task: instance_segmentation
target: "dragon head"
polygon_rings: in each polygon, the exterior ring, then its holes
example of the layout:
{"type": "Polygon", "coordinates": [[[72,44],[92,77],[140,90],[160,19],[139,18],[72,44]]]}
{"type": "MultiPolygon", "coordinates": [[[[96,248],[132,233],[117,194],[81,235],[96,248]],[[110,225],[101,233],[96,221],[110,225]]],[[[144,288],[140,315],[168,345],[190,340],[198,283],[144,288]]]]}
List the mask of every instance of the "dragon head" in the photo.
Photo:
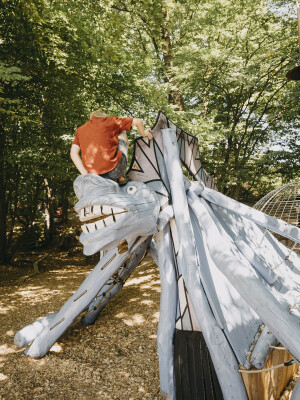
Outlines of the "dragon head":
{"type": "Polygon", "coordinates": [[[160,206],[157,194],[145,184],[141,182],[130,182],[121,188],[117,183],[111,180],[103,178],[95,174],[88,174],[86,175],[78,176],[74,182],[74,191],[79,201],[75,204],[75,209],[78,214],[81,221],[83,222],[80,240],[84,247],[84,255],[91,255],[101,250],[107,250],[115,247],[124,239],[131,235],[147,236],[155,233],[160,206]]]}

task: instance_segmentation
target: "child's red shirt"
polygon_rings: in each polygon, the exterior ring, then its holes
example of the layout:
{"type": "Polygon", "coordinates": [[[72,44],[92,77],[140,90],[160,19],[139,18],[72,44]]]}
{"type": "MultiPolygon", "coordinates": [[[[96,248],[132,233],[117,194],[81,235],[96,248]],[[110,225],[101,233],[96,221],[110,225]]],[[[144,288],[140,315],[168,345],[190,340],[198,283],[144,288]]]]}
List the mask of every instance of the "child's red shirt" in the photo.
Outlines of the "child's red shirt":
{"type": "Polygon", "coordinates": [[[73,143],[80,146],[82,157],[82,162],[88,173],[103,174],[114,169],[121,159],[122,153],[118,148],[118,136],[121,131],[131,129],[133,120],[133,118],[121,118],[112,116],[110,117],[93,117],[83,125],[77,129],[73,143]]]}

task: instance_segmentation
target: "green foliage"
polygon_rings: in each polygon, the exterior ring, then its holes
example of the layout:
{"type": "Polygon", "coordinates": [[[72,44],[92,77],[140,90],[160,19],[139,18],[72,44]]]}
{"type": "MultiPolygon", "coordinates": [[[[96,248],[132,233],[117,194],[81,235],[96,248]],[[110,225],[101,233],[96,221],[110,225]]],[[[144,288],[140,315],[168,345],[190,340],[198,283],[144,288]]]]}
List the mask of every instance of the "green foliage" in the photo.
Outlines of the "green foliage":
{"type": "Polygon", "coordinates": [[[17,222],[30,232],[37,222],[46,223],[45,238],[54,227],[47,222],[46,214],[53,220],[56,207],[67,200],[74,202],[72,182],[77,173],[69,158],[69,149],[76,128],[87,120],[90,111],[100,106],[109,114],[141,117],[151,127],[160,108],[175,122],[199,138],[204,166],[216,178],[219,189],[232,196],[246,199],[259,197],[272,188],[299,176],[299,83],[286,81],[285,73],[297,64],[298,54],[296,13],[293,1],[234,0],[201,1],[191,0],[106,0],[102,1],[46,0],[2,0],[0,11],[0,208],[9,219],[6,239],[13,242],[13,227],[17,222]]]}

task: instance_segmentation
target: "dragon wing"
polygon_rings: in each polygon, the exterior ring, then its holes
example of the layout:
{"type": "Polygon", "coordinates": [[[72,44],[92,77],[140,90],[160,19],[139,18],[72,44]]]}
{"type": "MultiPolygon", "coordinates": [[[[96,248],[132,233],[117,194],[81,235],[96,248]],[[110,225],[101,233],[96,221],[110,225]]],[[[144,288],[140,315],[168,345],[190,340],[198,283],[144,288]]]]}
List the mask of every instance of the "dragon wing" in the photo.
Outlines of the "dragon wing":
{"type": "Polygon", "coordinates": [[[158,194],[169,197],[170,190],[163,157],[163,151],[162,134],[161,129],[172,128],[176,130],[177,140],[181,163],[185,168],[190,177],[196,180],[201,180],[205,186],[216,190],[216,185],[213,179],[203,168],[200,159],[198,139],[194,136],[187,133],[170,121],[164,113],[160,111],[157,116],[156,121],[152,129],[153,139],[149,140],[144,138],[139,138],[134,141],[134,151],[131,164],[127,173],[130,180],[144,182],[153,188],[158,194]]]}

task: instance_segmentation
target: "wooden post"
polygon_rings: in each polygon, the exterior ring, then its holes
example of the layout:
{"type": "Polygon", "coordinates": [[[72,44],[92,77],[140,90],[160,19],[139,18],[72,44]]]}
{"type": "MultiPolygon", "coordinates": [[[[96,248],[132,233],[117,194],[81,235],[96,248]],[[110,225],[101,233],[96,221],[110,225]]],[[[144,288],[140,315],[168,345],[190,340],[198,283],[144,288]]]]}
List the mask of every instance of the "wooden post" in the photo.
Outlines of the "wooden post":
{"type": "Polygon", "coordinates": [[[21,348],[24,347],[34,340],[43,330],[43,329],[51,323],[54,317],[57,313],[52,313],[47,316],[42,318],[41,318],[33,323],[25,327],[19,331],[15,334],[14,341],[17,346],[21,348]]]}
{"type": "Polygon", "coordinates": [[[175,398],[174,363],[173,357],[174,351],[173,339],[174,337],[176,317],[176,313],[178,301],[178,292],[172,244],[169,224],[162,229],[156,236],[158,251],[158,264],[160,272],[161,286],[160,311],[160,315],[157,336],[157,340],[159,360],[159,368],[161,392],[165,396],[169,395],[171,399],[175,398]]]}
{"type": "Polygon", "coordinates": [[[162,132],[164,155],[167,173],[170,184],[175,220],[179,239],[180,237],[178,260],[180,263],[180,269],[190,297],[195,312],[209,350],[217,374],[224,398],[225,399],[240,400],[247,399],[245,388],[241,377],[238,371],[238,365],[235,357],[221,329],[212,314],[200,281],[193,232],[191,224],[187,201],[184,184],[184,180],[179,157],[176,136],[174,129],[163,129],[162,132]]]}
{"type": "Polygon", "coordinates": [[[206,200],[211,203],[229,210],[248,219],[261,226],[267,228],[276,233],[294,241],[300,244],[300,229],[293,225],[287,223],[281,220],[263,213],[237,201],[230,198],[226,196],[221,193],[209,188],[204,188],[201,192],[201,196],[206,200]]]}

